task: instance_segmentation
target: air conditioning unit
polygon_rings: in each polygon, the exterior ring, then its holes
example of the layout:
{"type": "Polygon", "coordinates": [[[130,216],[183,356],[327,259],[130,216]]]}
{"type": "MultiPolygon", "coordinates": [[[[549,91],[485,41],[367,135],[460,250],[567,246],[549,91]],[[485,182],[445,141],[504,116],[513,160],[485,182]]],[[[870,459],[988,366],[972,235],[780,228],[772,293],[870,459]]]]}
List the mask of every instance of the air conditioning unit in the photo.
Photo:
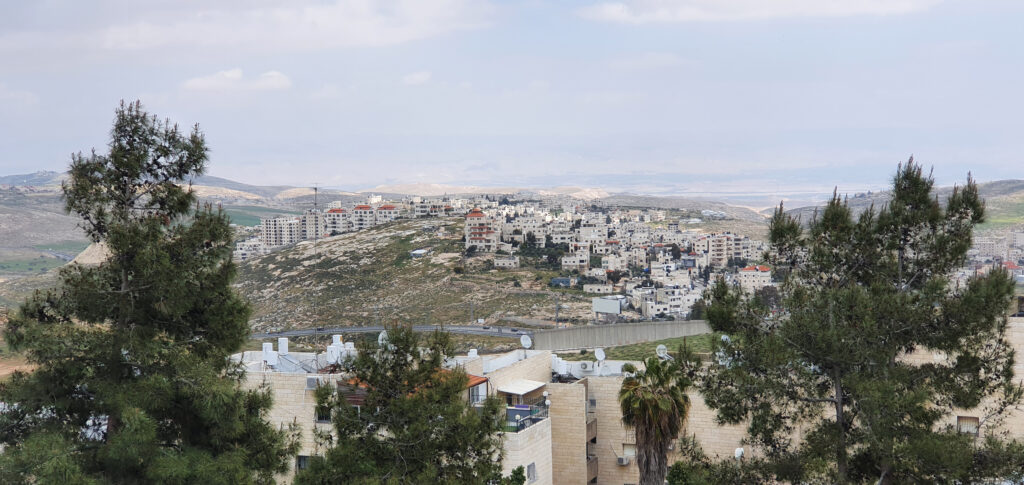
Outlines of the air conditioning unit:
{"type": "Polygon", "coordinates": [[[321,379],[317,376],[306,376],[306,390],[315,390],[319,385],[321,379]]]}
{"type": "Polygon", "coordinates": [[[581,365],[581,369],[584,370],[588,370],[590,365],[588,362],[582,362],[581,365]]]}
{"type": "Polygon", "coordinates": [[[620,466],[625,466],[629,465],[630,461],[629,457],[622,456],[624,457],[617,457],[617,464],[620,466]]]}

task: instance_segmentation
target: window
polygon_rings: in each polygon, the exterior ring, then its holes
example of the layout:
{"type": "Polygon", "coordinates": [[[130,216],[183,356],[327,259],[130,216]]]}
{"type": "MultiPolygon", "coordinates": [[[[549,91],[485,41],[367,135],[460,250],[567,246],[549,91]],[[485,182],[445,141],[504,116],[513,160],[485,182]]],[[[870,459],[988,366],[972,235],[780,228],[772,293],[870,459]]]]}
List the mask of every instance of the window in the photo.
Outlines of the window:
{"type": "Polygon", "coordinates": [[[628,457],[636,457],[636,444],[623,443],[623,456],[628,457]]]}
{"type": "Polygon", "coordinates": [[[978,436],[980,423],[978,417],[961,416],[957,416],[957,431],[966,434],[970,434],[974,436],[978,436]]]}
{"type": "Polygon", "coordinates": [[[309,456],[299,455],[296,459],[296,470],[304,470],[308,468],[309,464],[309,456]]]}
{"type": "Polygon", "coordinates": [[[473,404],[483,401],[486,397],[486,382],[470,388],[470,402],[473,404]]]}
{"type": "Polygon", "coordinates": [[[316,406],[315,413],[316,423],[329,423],[331,420],[331,411],[330,407],[326,406],[316,406]]]}
{"type": "Polygon", "coordinates": [[[530,463],[527,467],[526,471],[527,483],[532,483],[537,480],[537,476],[536,467],[535,463],[530,463]]]}

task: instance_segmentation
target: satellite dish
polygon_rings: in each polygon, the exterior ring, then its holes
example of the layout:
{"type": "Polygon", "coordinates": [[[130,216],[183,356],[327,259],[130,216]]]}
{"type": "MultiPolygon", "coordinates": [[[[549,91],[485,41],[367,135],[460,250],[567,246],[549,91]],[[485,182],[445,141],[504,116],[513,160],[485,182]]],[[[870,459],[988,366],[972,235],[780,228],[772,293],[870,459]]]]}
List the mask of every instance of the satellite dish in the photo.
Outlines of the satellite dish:
{"type": "Polygon", "coordinates": [[[600,348],[599,348],[595,350],[595,356],[599,362],[604,361],[606,357],[604,350],[600,348]]]}
{"type": "Polygon", "coordinates": [[[599,371],[599,375],[602,376],[607,376],[611,375],[612,371],[610,367],[608,366],[602,366],[599,371]]]}
{"type": "Polygon", "coordinates": [[[379,346],[384,347],[388,342],[388,335],[386,330],[380,333],[377,340],[379,346]]]}
{"type": "Polygon", "coordinates": [[[531,348],[532,344],[532,340],[530,336],[528,335],[522,335],[520,339],[520,342],[523,348],[527,349],[531,348]]]}
{"type": "Polygon", "coordinates": [[[659,344],[656,349],[656,355],[659,357],[664,358],[668,355],[668,351],[666,346],[663,344],[659,344]]]}

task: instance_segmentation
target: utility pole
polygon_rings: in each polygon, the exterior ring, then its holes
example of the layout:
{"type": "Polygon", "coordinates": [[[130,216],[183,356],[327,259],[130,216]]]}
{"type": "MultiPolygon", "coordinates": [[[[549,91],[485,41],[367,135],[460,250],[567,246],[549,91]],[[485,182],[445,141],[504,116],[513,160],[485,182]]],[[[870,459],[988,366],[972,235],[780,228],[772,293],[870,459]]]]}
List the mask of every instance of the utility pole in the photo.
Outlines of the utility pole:
{"type": "MultiPolygon", "coordinates": [[[[312,212],[314,231],[313,245],[314,253],[314,273],[318,272],[320,268],[317,248],[318,236],[320,231],[319,216],[317,209],[317,204],[318,186],[314,182],[313,186],[314,192],[313,210],[312,212]]],[[[314,330],[319,326],[319,316],[317,302],[319,298],[317,293],[314,293],[313,298],[313,308],[314,330]]]]}
{"type": "Polygon", "coordinates": [[[559,322],[560,300],[560,293],[556,294],[555,313],[555,327],[558,328],[559,326],[559,322]]]}

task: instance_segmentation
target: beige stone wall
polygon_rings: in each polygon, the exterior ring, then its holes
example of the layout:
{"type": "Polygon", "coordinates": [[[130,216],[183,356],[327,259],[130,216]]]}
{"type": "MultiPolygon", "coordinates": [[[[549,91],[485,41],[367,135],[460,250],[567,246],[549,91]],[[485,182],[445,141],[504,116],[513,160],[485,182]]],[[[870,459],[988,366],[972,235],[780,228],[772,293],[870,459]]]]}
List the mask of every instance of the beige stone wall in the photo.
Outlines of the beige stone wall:
{"type": "Polygon", "coordinates": [[[552,463],[552,424],[551,419],[545,419],[517,433],[511,433],[507,432],[502,435],[503,444],[502,475],[507,476],[516,467],[523,466],[524,470],[532,463],[536,466],[537,479],[532,482],[527,479],[527,484],[540,485],[552,485],[557,482],[553,480],[552,463]]]}
{"type": "MultiPolygon", "coordinates": [[[[741,442],[746,434],[746,425],[733,425],[723,426],[716,423],[715,418],[716,411],[708,408],[699,392],[691,391],[688,395],[691,405],[683,432],[683,436],[693,436],[706,454],[710,457],[717,456],[721,458],[733,457],[736,448],[743,446],[741,442]]],[[[749,447],[745,447],[745,452],[750,453],[749,447]]]]}
{"type": "Polygon", "coordinates": [[[478,376],[484,376],[483,367],[483,360],[481,357],[479,357],[465,361],[462,365],[466,373],[478,376]]]}
{"type": "Polygon", "coordinates": [[[486,375],[490,381],[490,387],[492,391],[497,389],[516,380],[525,379],[548,383],[551,379],[551,353],[548,351],[535,351],[535,355],[531,355],[524,359],[494,371],[486,375]]]}
{"type": "MultiPolygon", "coordinates": [[[[330,423],[322,424],[316,423],[315,407],[316,403],[314,391],[305,389],[307,373],[298,374],[269,372],[248,372],[242,384],[244,388],[255,389],[265,384],[271,391],[273,398],[273,406],[267,417],[268,422],[273,426],[286,429],[293,423],[297,425],[301,433],[299,455],[310,456],[322,454],[316,443],[314,430],[319,428],[324,431],[330,431],[331,427],[330,423]]],[[[293,476],[295,463],[293,458],[290,471],[278,478],[279,483],[290,483],[293,476]]],[[[333,382],[342,376],[325,374],[320,376],[326,382],[333,382]]]]}
{"type": "Polygon", "coordinates": [[[635,443],[635,436],[622,425],[620,409],[617,396],[623,380],[623,376],[611,376],[607,377],[588,377],[588,398],[596,400],[597,443],[593,447],[598,457],[599,470],[598,477],[598,485],[621,485],[625,483],[639,483],[639,473],[633,458],[628,466],[620,466],[616,463],[618,457],[623,455],[623,443],[635,443]]]}
{"type": "Polygon", "coordinates": [[[554,471],[554,483],[561,485],[586,484],[587,462],[586,417],[586,385],[581,381],[574,383],[551,383],[546,386],[549,393],[548,399],[552,402],[549,411],[552,430],[552,459],[554,471]]]}
{"type": "MultiPolygon", "coordinates": [[[[598,484],[619,485],[626,483],[638,483],[639,473],[634,457],[628,466],[617,465],[617,458],[624,455],[623,444],[635,444],[635,434],[622,424],[618,395],[624,378],[620,375],[610,377],[588,377],[588,391],[591,398],[596,399],[597,423],[597,444],[596,448],[599,464],[598,484]]],[[[720,426],[715,423],[715,412],[707,407],[699,393],[689,392],[691,407],[683,432],[683,436],[694,436],[705,452],[710,456],[731,457],[745,435],[745,425],[720,426]]],[[[671,465],[680,458],[676,453],[670,453],[668,460],[671,465]]]]}

